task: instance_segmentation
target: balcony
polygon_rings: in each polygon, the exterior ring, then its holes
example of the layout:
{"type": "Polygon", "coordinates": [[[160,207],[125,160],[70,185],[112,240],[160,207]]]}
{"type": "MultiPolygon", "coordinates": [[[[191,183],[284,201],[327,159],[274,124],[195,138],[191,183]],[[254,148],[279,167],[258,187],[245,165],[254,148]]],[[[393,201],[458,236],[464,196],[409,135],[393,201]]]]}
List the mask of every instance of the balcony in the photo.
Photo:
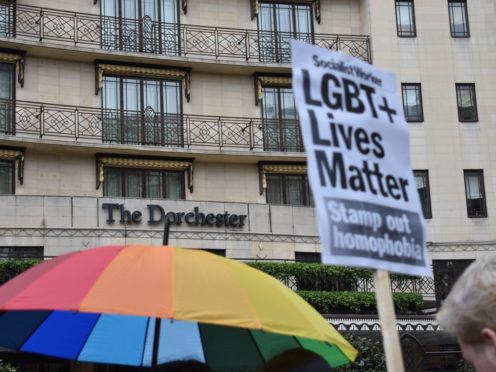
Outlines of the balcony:
{"type": "Polygon", "coordinates": [[[69,45],[83,45],[106,50],[110,50],[182,57],[194,56],[217,60],[241,60],[268,63],[290,63],[290,40],[296,38],[325,48],[343,52],[367,62],[371,61],[369,36],[328,34],[300,34],[296,35],[287,33],[178,24],[155,22],[148,17],[138,20],[111,17],[44,8],[13,3],[6,5],[0,5],[0,36],[22,40],[49,41],[69,45]]]}
{"type": "Polygon", "coordinates": [[[0,100],[0,134],[9,135],[24,138],[49,138],[66,141],[76,141],[86,143],[109,143],[198,149],[215,148],[220,150],[227,148],[258,152],[268,151],[287,152],[303,152],[303,147],[298,120],[266,120],[258,118],[246,118],[180,114],[166,114],[148,109],[144,111],[114,110],[105,110],[98,108],[72,106],[23,101],[12,101],[0,100]]]}

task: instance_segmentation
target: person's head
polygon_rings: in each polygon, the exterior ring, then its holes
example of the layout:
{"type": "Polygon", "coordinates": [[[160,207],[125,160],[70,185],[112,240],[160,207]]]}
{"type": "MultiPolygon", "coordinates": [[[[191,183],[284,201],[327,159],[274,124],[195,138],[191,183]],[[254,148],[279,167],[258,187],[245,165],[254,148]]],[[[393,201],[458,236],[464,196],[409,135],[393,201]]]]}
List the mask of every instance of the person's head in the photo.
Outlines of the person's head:
{"type": "Polygon", "coordinates": [[[300,349],[294,349],[288,350],[278,355],[271,359],[264,369],[264,372],[332,372],[333,370],[323,358],[317,354],[308,350],[298,348],[300,349]]]}
{"type": "Polygon", "coordinates": [[[442,306],[437,316],[437,320],[442,328],[455,335],[458,339],[465,359],[475,367],[476,371],[496,371],[496,255],[492,254],[480,258],[469,266],[455,284],[442,306]]]}

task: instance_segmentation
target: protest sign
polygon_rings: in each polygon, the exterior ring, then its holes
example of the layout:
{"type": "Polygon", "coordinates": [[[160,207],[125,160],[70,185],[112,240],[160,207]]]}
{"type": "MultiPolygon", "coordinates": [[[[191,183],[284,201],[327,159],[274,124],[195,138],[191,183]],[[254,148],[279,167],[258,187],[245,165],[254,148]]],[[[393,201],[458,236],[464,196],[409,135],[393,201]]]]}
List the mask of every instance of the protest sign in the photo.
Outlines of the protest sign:
{"type": "Polygon", "coordinates": [[[299,42],[293,40],[292,49],[293,73],[293,88],[305,147],[307,154],[309,181],[313,192],[321,241],[322,262],[330,264],[373,268],[413,275],[432,275],[425,247],[425,224],[418,194],[410,163],[408,127],[404,119],[393,73],[382,71],[366,63],[346,55],[299,42]]]}

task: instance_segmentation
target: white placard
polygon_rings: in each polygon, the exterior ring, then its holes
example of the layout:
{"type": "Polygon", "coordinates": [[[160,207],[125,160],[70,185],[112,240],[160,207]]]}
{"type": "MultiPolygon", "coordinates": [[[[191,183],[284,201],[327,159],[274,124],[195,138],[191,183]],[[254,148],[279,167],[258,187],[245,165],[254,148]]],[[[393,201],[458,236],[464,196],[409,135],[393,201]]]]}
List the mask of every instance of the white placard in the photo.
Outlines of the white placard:
{"type": "Polygon", "coordinates": [[[301,125],[302,135],[308,158],[308,175],[314,198],[321,241],[322,261],[328,264],[366,267],[413,275],[432,275],[425,247],[425,225],[418,193],[410,163],[408,126],[404,119],[394,74],[380,70],[355,58],[293,40],[292,46],[293,88],[301,125]]]}

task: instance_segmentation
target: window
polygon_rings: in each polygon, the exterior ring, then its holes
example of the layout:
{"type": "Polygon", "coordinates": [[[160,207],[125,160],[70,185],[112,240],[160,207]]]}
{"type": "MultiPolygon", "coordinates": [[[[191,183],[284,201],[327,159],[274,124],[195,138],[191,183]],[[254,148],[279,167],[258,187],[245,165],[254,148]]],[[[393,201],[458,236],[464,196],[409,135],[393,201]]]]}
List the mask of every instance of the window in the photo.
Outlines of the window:
{"type": "Polygon", "coordinates": [[[258,16],[259,43],[260,53],[260,60],[266,62],[290,62],[291,58],[291,47],[290,43],[291,39],[297,39],[311,44],[313,40],[313,34],[312,11],[311,5],[282,4],[276,3],[260,3],[260,8],[258,16]]]}
{"type": "Polygon", "coordinates": [[[128,168],[117,168],[105,167],[104,174],[104,196],[109,197],[155,198],[166,199],[185,199],[184,182],[184,171],[176,171],[128,168]]]}
{"type": "Polygon", "coordinates": [[[460,122],[477,122],[478,120],[477,108],[475,90],[475,84],[456,84],[457,103],[458,109],[458,117],[460,122]]]}
{"type": "Polygon", "coordinates": [[[136,77],[104,76],[103,83],[103,140],[107,142],[128,143],[151,145],[170,145],[181,146],[183,141],[181,114],[181,82],[177,80],[153,79],[136,77]]]}
{"type": "Polygon", "coordinates": [[[426,219],[432,218],[431,206],[430,193],[429,183],[428,172],[427,170],[414,170],[414,175],[419,196],[422,207],[423,214],[426,219]]]}
{"type": "Polygon", "coordinates": [[[0,3],[0,36],[9,37],[13,36],[13,28],[14,24],[13,20],[14,8],[14,4],[12,1],[11,3],[7,2],[0,3]]]}
{"type": "Polygon", "coordinates": [[[264,148],[267,151],[278,151],[299,152],[303,151],[303,146],[292,87],[263,87],[263,91],[262,108],[264,148]]]}
{"type": "Polygon", "coordinates": [[[439,307],[448,295],[457,279],[462,275],[465,270],[474,260],[433,260],[433,270],[435,287],[435,291],[437,306],[439,307]]]}
{"type": "Polygon", "coordinates": [[[313,206],[313,201],[306,175],[296,174],[267,174],[267,202],[271,204],[280,204],[300,206],[313,206]]]}
{"type": "Polygon", "coordinates": [[[207,249],[203,248],[202,250],[215,254],[222,257],[226,257],[226,250],[224,249],[207,249]]]}
{"type": "Polygon", "coordinates": [[[405,118],[406,122],[423,122],[423,110],[421,90],[421,85],[417,83],[406,83],[402,85],[402,90],[403,106],[405,118]]]}
{"type": "Polygon", "coordinates": [[[448,0],[448,5],[450,25],[451,37],[468,37],[470,36],[468,19],[467,4],[465,0],[448,0]]]}
{"type": "Polygon", "coordinates": [[[179,54],[179,26],[178,21],[179,17],[177,0],[102,0],[101,4],[102,24],[102,44],[103,48],[140,52],[175,55],[179,54]]]}
{"type": "Polygon", "coordinates": [[[464,170],[465,187],[467,208],[468,217],[476,218],[479,217],[487,217],[487,213],[486,206],[484,185],[483,174],[483,170],[464,170]]]}
{"type": "Polygon", "coordinates": [[[0,160],[0,195],[7,195],[15,193],[15,160],[0,160]]]}
{"type": "Polygon", "coordinates": [[[14,105],[13,105],[15,81],[15,64],[7,63],[0,63],[0,133],[7,134],[14,134],[14,105]]]}
{"type": "Polygon", "coordinates": [[[395,0],[396,15],[397,35],[400,37],[416,37],[416,29],[415,22],[414,7],[413,0],[395,0]]]}
{"type": "Polygon", "coordinates": [[[0,258],[3,259],[43,259],[44,255],[44,247],[37,247],[15,246],[0,246],[0,258]]]}
{"type": "Polygon", "coordinates": [[[312,263],[321,263],[321,255],[320,253],[308,252],[295,252],[295,261],[297,262],[312,263]]]}

